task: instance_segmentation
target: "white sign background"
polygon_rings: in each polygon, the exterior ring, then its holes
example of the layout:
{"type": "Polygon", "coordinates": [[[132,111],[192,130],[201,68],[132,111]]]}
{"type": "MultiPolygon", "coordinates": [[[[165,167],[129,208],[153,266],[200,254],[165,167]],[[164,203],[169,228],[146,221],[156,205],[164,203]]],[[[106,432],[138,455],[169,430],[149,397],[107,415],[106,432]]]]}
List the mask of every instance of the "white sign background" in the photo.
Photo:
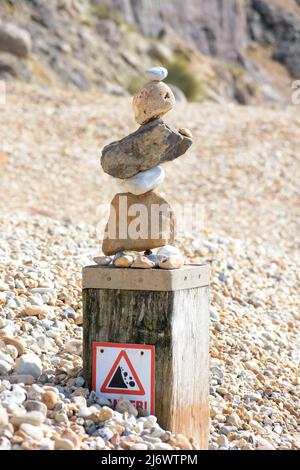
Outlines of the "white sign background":
{"type": "Polygon", "coordinates": [[[116,343],[93,342],[93,362],[92,366],[93,390],[111,400],[115,400],[122,396],[124,399],[136,402],[139,401],[143,403],[142,408],[147,410],[150,414],[154,414],[154,405],[155,373],[154,369],[155,361],[155,347],[151,345],[116,343]],[[110,384],[115,371],[118,367],[115,363],[120,354],[122,353],[118,364],[125,367],[130,373],[130,369],[127,365],[126,358],[126,354],[139,380],[143,390],[142,391],[137,382],[134,378],[135,386],[122,389],[114,389],[110,384]],[[101,387],[107,390],[101,392],[101,387]],[[115,364],[114,370],[112,369],[115,364]],[[106,379],[110,376],[109,380],[106,379]]]}

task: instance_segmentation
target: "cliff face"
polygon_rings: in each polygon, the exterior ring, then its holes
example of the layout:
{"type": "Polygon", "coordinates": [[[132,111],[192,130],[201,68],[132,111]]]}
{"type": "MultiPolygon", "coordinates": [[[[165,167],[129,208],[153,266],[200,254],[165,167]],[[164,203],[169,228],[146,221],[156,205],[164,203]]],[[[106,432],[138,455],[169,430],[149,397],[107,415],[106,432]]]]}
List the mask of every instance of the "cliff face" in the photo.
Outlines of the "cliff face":
{"type": "Polygon", "coordinates": [[[264,46],[270,46],[274,49],[273,58],[284,64],[295,78],[300,76],[300,0],[290,0],[281,2],[275,1],[274,3],[264,0],[252,0],[248,8],[247,20],[250,39],[264,46]]]}
{"type": "Polygon", "coordinates": [[[236,60],[239,49],[247,45],[246,9],[245,0],[163,0],[97,0],[97,4],[105,4],[121,13],[129,23],[134,24],[145,36],[160,36],[164,33],[167,24],[178,33],[184,39],[205,54],[229,60],[236,60]]]}
{"type": "MultiPolygon", "coordinates": [[[[58,82],[74,86],[82,90],[95,86],[118,93],[132,92],[136,88],[145,68],[158,63],[172,65],[176,76],[181,65],[177,58],[184,56],[189,75],[194,74],[201,86],[201,100],[206,98],[235,100],[241,103],[256,103],[262,100],[289,101],[291,79],[300,77],[300,0],[50,0],[0,0],[0,79],[18,78],[29,81],[40,81],[52,84],[58,82]],[[26,49],[27,57],[15,56],[16,47],[26,49]]],[[[180,86],[181,74],[174,82],[180,86]]]]}

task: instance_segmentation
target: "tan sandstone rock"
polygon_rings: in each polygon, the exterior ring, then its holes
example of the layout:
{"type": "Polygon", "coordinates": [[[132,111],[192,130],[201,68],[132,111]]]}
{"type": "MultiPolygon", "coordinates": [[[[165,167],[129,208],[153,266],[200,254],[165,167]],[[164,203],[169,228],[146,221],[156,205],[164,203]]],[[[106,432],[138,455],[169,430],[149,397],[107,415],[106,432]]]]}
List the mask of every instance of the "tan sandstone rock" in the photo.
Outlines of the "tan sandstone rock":
{"type": "Polygon", "coordinates": [[[162,82],[156,81],[151,81],[142,87],[133,97],[133,107],[136,121],[140,124],[144,124],[155,118],[163,116],[165,114],[175,106],[175,98],[173,93],[169,86],[162,82]]]}
{"type": "Polygon", "coordinates": [[[150,191],[142,195],[137,196],[130,193],[121,193],[116,195],[111,203],[109,219],[106,228],[102,247],[104,255],[112,255],[121,251],[143,251],[165,245],[174,243],[175,217],[170,205],[160,196],[153,191],[150,191]]]}

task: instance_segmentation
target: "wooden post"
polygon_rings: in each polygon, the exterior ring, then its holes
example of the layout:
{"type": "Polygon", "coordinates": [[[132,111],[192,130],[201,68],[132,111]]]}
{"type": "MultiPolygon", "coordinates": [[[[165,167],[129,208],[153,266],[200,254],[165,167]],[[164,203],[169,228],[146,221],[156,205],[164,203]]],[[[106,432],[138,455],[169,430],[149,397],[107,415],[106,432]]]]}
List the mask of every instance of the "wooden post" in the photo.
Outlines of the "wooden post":
{"type": "Polygon", "coordinates": [[[147,270],[110,267],[88,266],[83,269],[84,363],[84,372],[87,384],[91,389],[92,379],[92,341],[142,344],[155,345],[155,412],[160,426],[173,432],[179,432],[196,439],[201,449],[206,449],[208,445],[209,419],[209,361],[208,354],[209,332],[208,328],[209,318],[209,265],[188,265],[178,270],[151,269],[147,270]]]}

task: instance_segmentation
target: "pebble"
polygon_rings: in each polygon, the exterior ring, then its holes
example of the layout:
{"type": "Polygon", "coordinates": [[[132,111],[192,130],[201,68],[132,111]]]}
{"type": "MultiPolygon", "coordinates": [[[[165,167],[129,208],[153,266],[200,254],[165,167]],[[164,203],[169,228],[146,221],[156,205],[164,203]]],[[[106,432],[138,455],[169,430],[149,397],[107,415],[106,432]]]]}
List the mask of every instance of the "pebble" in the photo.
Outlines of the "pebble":
{"type": "Polygon", "coordinates": [[[73,442],[68,439],[64,439],[63,438],[55,440],[55,444],[54,446],[55,450],[74,450],[75,446],[74,446],[73,442]]]}
{"type": "Polygon", "coordinates": [[[177,447],[181,450],[192,450],[192,446],[188,439],[183,435],[179,433],[170,439],[168,443],[173,446],[177,447]]]}
{"type": "Polygon", "coordinates": [[[256,430],[260,432],[264,432],[264,428],[263,427],[258,421],[254,420],[250,420],[249,422],[249,426],[256,430]]]}
{"type": "Polygon", "coordinates": [[[246,361],[245,363],[245,367],[250,370],[256,373],[261,371],[260,370],[258,363],[254,361],[246,361]]]}
{"type": "Polygon", "coordinates": [[[159,443],[155,443],[154,445],[154,449],[157,450],[172,450],[173,448],[172,446],[166,443],[161,442],[159,443]]]}
{"type": "Polygon", "coordinates": [[[32,385],[34,381],[34,377],[31,375],[14,374],[10,374],[12,375],[9,375],[1,377],[3,381],[4,380],[8,380],[11,384],[16,384],[21,383],[25,385],[32,385]]]}
{"type": "Polygon", "coordinates": [[[8,415],[6,409],[4,408],[0,405],[0,428],[6,426],[8,423],[8,415]]]}
{"type": "Polygon", "coordinates": [[[135,443],[137,444],[134,444],[128,449],[134,451],[144,450],[148,450],[148,445],[145,443],[135,443]]]}
{"type": "Polygon", "coordinates": [[[42,401],[46,406],[49,410],[53,410],[59,401],[59,397],[57,393],[54,392],[49,390],[50,391],[46,391],[42,396],[42,401]]]}
{"type": "Polygon", "coordinates": [[[148,258],[147,256],[139,255],[135,258],[135,259],[131,266],[131,268],[150,269],[155,267],[155,263],[148,258]]]}
{"type": "Polygon", "coordinates": [[[135,408],[131,402],[122,398],[120,398],[117,402],[116,406],[115,408],[117,412],[123,413],[127,412],[135,417],[137,417],[138,413],[137,409],[135,408]]]}
{"type": "Polygon", "coordinates": [[[99,429],[96,431],[96,435],[102,438],[104,441],[105,442],[109,441],[114,435],[114,433],[111,429],[107,427],[102,427],[104,428],[99,429]]]}
{"type": "Polygon", "coordinates": [[[40,425],[44,422],[45,416],[44,414],[38,411],[30,411],[30,412],[14,415],[13,416],[11,420],[12,424],[16,425],[14,426],[19,426],[24,423],[30,424],[35,426],[39,426],[40,425]]]}
{"type": "Polygon", "coordinates": [[[31,353],[27,353],[18,358],[16,362],[15,372],[18,374],[30,375],[34,377],[34,378],[38,378],[42,372],[42,364],[40,358],[35,354],[31,353]]]}
{"type": "Polygon", "coordinates": [[[29,412],[30,411],[37,411],[41,413],[45,416],[47,415],[47,408],[44,403],[34,400],[27,400],[24,404],[25,409],[29,412]]]}
{"type": "Polygon", "coordinates": [[[237,427],[235,426],[229,426],[225,425],[227,426],[222,426],[220,430],[221,434],[224,434],[226,436],[230,433],[235,432],[237,431],[237,427]]]}
{"type": "Polygon", "coordinates": [[[154,253],[149,254],[151,255],[146,255],[149,260],[153,263],[155,267],[159,267],[159,262],[165,257],[154,253]]]}
{"type": "Polygon", "coordinates": [[[193,138],[193,136],[190,130],[186,128],[181,128],[177,131],[181,134],[191,139],[193,138]]]}
{"type": "Polygon", "coordinates": [[[276,448],[266,439],[260,436],[256,436],[255,438],[255,442],[257,450],[276,450],[276,448]]]}
{"type": "Polygon", "coordinates": [[[0,359],[0,374],[6,374],[10,372],[12,368],[12,365],[10,364],[4,360],[0,359]]]}
{"type": "Polygon", "coordinates": [[[27,307],[23,309],[21,313],[26,315],[29,316],[37,316],[45,318],[47,316],[48,310],[46,307],[35,305],[30,306],[32,307],[27,307]]]}
{"type": "Polygon", "coordinates": [[[167,76],[168,75],[168,71],[166,68],[162,67],[152,67],[154,68],[149,68],[145,73],[146,78],[150,80],[156,80],[160,81],[164,80],[167,76]]]}
{"type": "Polygon", "coordinates": [[[177,247],[170,245],[165,245],[157,250],[157,255],[165,257],[170,257],[168,256],[174,255],[181,256],[181,252],[180,251],[177,247]]]}
{"type": "Polygon", "coordinates": [[[87,404],[86,399],[82,396],[76,396],[71,398],[72,403],[73,403],[80,407],[81,408],[86,408],[87,404]]]}
{"type": "Polygon", "coordinates": [[[118,267],[126,268],[130,267],[133,263],[135,258],[134,256],[128,255],[124,254],[126,255],[120,256],[114,259],[114,265],[118,267]]]}
{"type": "Polygon", "coordinates": [[[1,336],[1,341],[4,341],[5,344],[14,346],[17,350],[18,351],[18,355],[20,355],[24,354],[25,350],[24,344],[23,343],[20,339],[3,336],[2,338],[1,336]]]}
{"type": "Polygon", "coordinates": [[[235,413],[234,413],[230,415],[227,420],[228,424],[229,424],[236,427],[240,427],[242,426],[242,422],[239,416],[235,413]]]}
{"type": "Polygon", "coordinates": [[[136,195],[140,195],[154,189],[160,185],[163,181],[165,177],[165,173],[164,169],[160,166],[156,166],[148,170],[142,171],[131,177],[120,181],[120,192],[128,192],[136,195]]]}
{"type": "Polygon", "coordinates": [[[184,260],[182,256],[175,255],[171,255],[167,257],[164,257],[159,263],[159,268],[164,269],[177,269],[181,268],[184,264],[184,260]]]}
{"type": "Polygon", "coordinates": [[[78,435],[73,431],[71,429],[67,429],[62,433],[61,437],[62,439],[66,439],[72,442],[73,445],[76,450],[79,446],[80,444],[80,439],[78,435]]]}
{"type": "Polygon", "coordinates": [[[99,422],[105,421],[110,419],[114,418],[114,413],[112,409],[106,406],[103,406],[100,411],[99,414],[99,422]]]}
{"type": "Polygon", "coordinates": [[[43,430],[40,428],[31,424],[27,423],[22,423],[19,429],[21,431],[28,435],[31,438],[37,441],[38,441],[42,440],[43,436],[43,430]]]}
{"type": "Polygon", "coordinates": [[[81,355],[82,353],[82,341],[77,339],[72,339],[74,340],[68,340],[65,345],[65,347],[68,352],[81,355]]]}
{"type": "Polygon", "coordinates": [[[218,436],[217,441],[216,441],[219,446],[225,449],[227,449],[229,448],[229,444],[228,439],[226,436],[227,435],[220,434],[222,435],[218,436]]]}
{"type": "Polygon", "coordinates": [[[96,256],[98,257],[94,257],[93,259],[97,265],[104,266],[110,265],[112,262],[112,258],[108,256],[96,256]]]}

